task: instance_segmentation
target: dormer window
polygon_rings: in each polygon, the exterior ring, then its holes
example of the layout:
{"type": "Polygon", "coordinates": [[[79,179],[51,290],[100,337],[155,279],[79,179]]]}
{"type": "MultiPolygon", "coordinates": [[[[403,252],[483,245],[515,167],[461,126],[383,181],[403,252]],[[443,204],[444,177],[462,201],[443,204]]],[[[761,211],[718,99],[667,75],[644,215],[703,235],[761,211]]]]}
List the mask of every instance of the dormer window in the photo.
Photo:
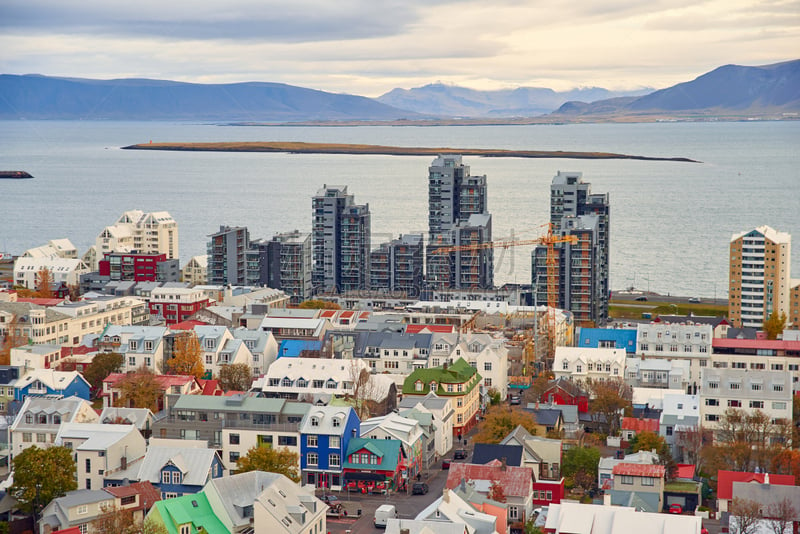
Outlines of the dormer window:
{"type": "Polygon", "coordinates": [[[419,392],[423,391],[423,383],[420,381],[416,381],[415,384],[415,391],[419,392]]]}
{"type": "Polygon", "coordinates": [[[338,427],[341,425],[341,421],[340,418],[336,417],[334,417],[331,422],[333,428],[334,427],[338,427]]]}
{"type": "Polygon", "coordinates": [[[311,426],[314,427],[318,427],[320,422],[319,423],[319,419],[316,417],[311,417],[311,426]]]}
{"type": "Polygon", "coordinates": [[[435,381],[431,381],[430,384],[430,390],[432,391],[436,391],[437,387],[437,382],[435,381]]]}
{"type": "Polygon", "coordinates": [[[137,341],[133,340],[132,340],[130,341],[129,342],[129,349],[132,350],[137,350],[137,341]]]}

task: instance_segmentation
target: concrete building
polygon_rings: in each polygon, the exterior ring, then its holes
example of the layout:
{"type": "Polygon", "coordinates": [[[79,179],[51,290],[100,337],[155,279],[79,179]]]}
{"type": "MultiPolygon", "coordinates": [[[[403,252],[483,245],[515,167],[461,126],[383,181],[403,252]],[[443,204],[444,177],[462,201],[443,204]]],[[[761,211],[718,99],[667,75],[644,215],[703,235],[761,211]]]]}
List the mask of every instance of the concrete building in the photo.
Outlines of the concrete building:
{"type": "Polygon", "coordinates": [[[52,281],[51,288],[62,285],[78,287],[80,283],[80,276],[89,272],[88,266],[78,259],[55,257],[18,257],[14,265],[14,284],[33,290],[37,288],[37,279],[40,272],[44,269],[49,270],[52,281]]]}
{"type": "Polygon", "coordinates": [[[106,254],[104,259],[99,262],[98,268],[100,277],[108,276],[109,281],[118,281],[122,280],[139,282],[143,281],[176,282],[180,281],[181,273],[178,259],[167,259],[165,253],[112,252],[106,254]]]}
{"type": "Polygon", "coordinates": [[[729,317],[734,327],[753,327],[760,328],[765,320],[774,312],[790,315],[790,294],[791,236],[787,233],[777,231],[768,226],[761,226],[752,230],[733,235],[730,244],[729,269],[729,317]]]}
{"type": "Polygon", "coordinates": [[[493,287],[493,248],[485,245],[492,240],[491,216],[487,206],[487,176],[470,176],[470,166],[463,165],[461,155],[441,155],[434,160],[429,168],[429,240],[426,263],[426,284],[429,290],[462,289],[485,289],[493,287]]]}
{"type": "Polygon", "coordinates": [[[176,324],[186,320],[199,310],[208,306],[209,300],[205,294],[195,288],[175,287],[159,287],[152,290],[150,294],[149,308],[151,316],[161,318],[168,325],[176,324]]]}
{"type": "Polygon", "coordinates": [[[383,243],[370,253],[370,291],[397,292],[409,297],[418,297],[422,288],[424,263],[423,252],[423,234],[407,234],[387,243],[383,243]]]}
{"type": "Polygon", "coordinates": [[[262,276],[260,281],[269,287],[282,290],[291,297],[292,304],[298,304],[303,301],[310,299],[313,293],[312,276],[312,261],[311,234],[296,231],[277,234],[270,241],[259,245],[265,256],[262,260],[262,276]]]}
{"type": "Polygon", "coordinates": [[[192,257],[182,270],[182,281],[192,286],[199,285],[203,285],[207,284],[208,277],[207,279],[208,255],[200,255],[192,257]]]}
{"type": "Polygon", "coordinates": [[[547,246],[536,246],[532,253],[532,284],[539,303],[547,302],[547,287],[552,282],[558,289],[557,307],[570,311],[574,314],[576,323],[583,326],[605,325],[608,318],[609,278],[610,208],[608,193],[592,194],[590,184],[583,181],[581,172],[559,172],[552,180],[551,189],[550,218],[553,234],[557,236],[575,236],[577,243],[555,243],[557,280],[548,282],[547,246]]]}
{"type": "Polygon", "coordinates": [[[146,213],[139,210],[131,210],[123,213],[114,224],[105,228],[96,239],[96,258],[103,258],[108,252],[126,252],[137,251],[143,253],[165,253],[169,259],[179,259],[179,247],[178,224],[168,212],[158,212],[146,213]]]}
{"type": "Polygon", "coordinates": [[[553,367],[555,378],[571,379],[578,385],[584,384],[588,379],[595,380],[604,380],[623,379],[625,375],[626,354],[625,350],[608,348],[596,349],[577,347],[564,347],[558,346],[556,350],[553,367]]]}
{"type": "MultiPolygon", "coordinates": [[[[240,227],[220,226],[219,231],[211,235],[207,247],[208,266],[207,271],[208,284],[255,285],[250,282],[253,274],[248,273],[248,261],[247,252],[250,247],[249,233],[247,227],[240,227]]],[[[256,268],[255,277],[259,272],[256,268]]]]}
{"type": "Polygon", "coordinates": [[[371,230],[371,217],[368,205],[356,205],[353,195],[348,194],[346,186],[332,186],[324,185],[312,199],[312,259],[313,263],[312,282],[315,292],[343,292],[367,289],[369,282],[369,261],[371,230]]]}

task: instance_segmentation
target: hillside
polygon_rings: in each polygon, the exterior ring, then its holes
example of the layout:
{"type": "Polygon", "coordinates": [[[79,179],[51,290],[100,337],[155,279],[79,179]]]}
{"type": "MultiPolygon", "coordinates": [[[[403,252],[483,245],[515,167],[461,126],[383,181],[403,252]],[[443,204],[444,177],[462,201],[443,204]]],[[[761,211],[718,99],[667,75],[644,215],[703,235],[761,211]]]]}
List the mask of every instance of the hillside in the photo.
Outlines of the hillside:
{"type": "Polygon", "coordinates": [[[636,98],[610,99],[592,102],[567,102],[552,115],[579,116],[588,117],[593,115],[678,114],[701,114],[739,116],[767,113],[775,114],[800,112],[800,59],[771,65],[754,67],[731,65],[722,66],[695,79],[636,98]]]}
{"type": "Polygon", "coordinates": [[[67,119],[100,120],[108,119],[155,120],[286,121],[329,120],[388,120],[411,117],[415,114],[393,108],[365,97],[331,93],[276,83],[197,84],[160,80],[136,79],[101,80],[62,78],[33,75],[0,75],[0,119],[67,119]]]}

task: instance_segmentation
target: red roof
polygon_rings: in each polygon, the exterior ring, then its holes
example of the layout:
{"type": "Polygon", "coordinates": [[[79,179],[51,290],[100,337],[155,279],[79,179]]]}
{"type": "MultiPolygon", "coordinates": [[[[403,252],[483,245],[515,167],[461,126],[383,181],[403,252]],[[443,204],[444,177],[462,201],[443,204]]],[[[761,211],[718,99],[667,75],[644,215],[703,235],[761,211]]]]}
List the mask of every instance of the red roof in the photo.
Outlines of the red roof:
{"type": "Polygon", "coordinates": [[[58,298],[46,298],[30,297],[28,298],[18,298],[17,301],[18,302],[30,303],[42,306],[55,306],[62,303],[66,299],[58,298]]]}
{"type": "Polygon", "coordinates": [[[471,480],[481,480],[496,481],[501,485],[506,496],[518,496],[527,497],[530,493],[532,487],[533,475],[532,468],[526,467],[506,466],[504,469],[500,460],[493,460],[484,465],[455,462],[451,463],[446,484],[447,489],[454,489],[460,484],[462,479],[471,480]]]}
{"type": "Polygon", "coordinates": [[[423,331],[431,333],[453,333],[455,327],[452,325],[432,325],[414,324],[410,324],[406,326],[406,333],[413,334],[423,332],[423,331]]]}
{"type": "Polygon", "coordinates": [[[70,528],[54,531],[53,530],[52,534],[81,534],[80,528],[78,527],[70,527],[70,528]]]}
{"type": "Polygon", "coordinates": [[[99,350],[95,347],[91,347],[83,345],[72,347],[61,347],[61,358],[67,358],[74,355],[82,355],[96,352],[99,350]]]}
{"type": "Polygon", "coordinates": [[[624,430],[630,430],[638,433],[646,431],[657,433],[659,432],[659,419],[641,419],[630,417],[624,417],[622,421],[621,428],[624,430]]]}
{"type": "Polygon", "coordinates": [[[351,311],[342,311],[340,314],[340,318],[349,318],[353,317],[355,312],[351,311]]]}
{"type": "Polygon", "coordinates": [[[322,318],[333,318],[336,314],[336,310],[323,310],[320,314],[321,319],[322,318]]]}
{"type": "Polygon", "coordinates": [[[213,396],[218,395],[217,391],[220,391],[219,380],[209,379],[211,380],[201,380],[202,386],[202,390],[201,395],[213,396]]]}
{"type": "Polygon", "coordinates": [[[730,471],[718,470],[718,486],[717,495],[719,499],[732,499],[732,490],[733,482],[750,482],[765,483],[765,477],[769,475],[769,485],[785,485],[792,486],[796,483],[793,475],[786,475],[730,471]]]}
{"type": "MultiPolygon", "coordinates": [[[[165,390],[172,386],[182,386],[188,383],[196,380],[193,376],[181,375],[157,375],[153,378],[159,383],[162,390],[165,390]]],[[[111,387],[115,387],[120,380],[128,375],[125,373],[113,373],[103,380],[104,383],[109,383],[111,387]]]]}
{"type": "Polygon", "coordinates": [[[695,465],[691,464],[677,464],[675,478],[688,479],[693,479],[695,474],[695,465]]]}
{"type": "Polygon", "coordinates": [[[127,486],[115,486],[103,488],[104,490],[118,498],[135,495],[140,495],[138,507],[130,508],[126,507],[127,510],[139,510],[146,507],[148,509],[152,508],[153,504],[157,501],[161,500],[160,491],[153,486],[149,481],[132,483],[127,486]]]}
{"type": "Polygon", "coordinates": [[[714,338],[712,341],[712,348],[729,348],[752,349],[781,350],[787,351],[789,350],[796,351],[800,350],[800,341],[786,340],[750,339],[742,339],[714,338]]]}
{"type": "Polygon", "coordinates": [[[187,320],[180,322],[168,326],[172,330],[193,330],[195,326],[201,326],[209,324],[202,321],[194,320],[187,320]]]}
{"type": "Polygon", "coordinates": [[[613,475],[621,475],[645,477],[663,478],[665,474],[665,467],[661,465],[653,464],[620,463],[613,467],[612,471],[613,475]]]}

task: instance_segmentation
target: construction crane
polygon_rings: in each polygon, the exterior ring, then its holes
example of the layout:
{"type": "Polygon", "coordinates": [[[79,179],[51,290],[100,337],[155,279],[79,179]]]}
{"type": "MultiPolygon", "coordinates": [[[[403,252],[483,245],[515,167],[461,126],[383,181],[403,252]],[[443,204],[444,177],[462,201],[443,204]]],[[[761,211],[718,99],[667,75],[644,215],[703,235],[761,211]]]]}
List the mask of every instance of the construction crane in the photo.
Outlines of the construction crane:
{"type": "MultiPolygon", "coordinates": [[[[548,335],[548,357],[553,358],[555,353],[556,333],[556,322],[555,311],[558,304],[558,289],[559,285],[558,274],[559,270],[557,258],[555,252],[555,245],[562,243],[577,244],[578,236],[570,235],[559,236],[553,234],[553,223],[546,224],[547,232],[544,236],[535,239],[517,240],[501,240],[458,246],[437,246],[429,254],[448,254],[452,252],[474,251],[499,248],[506,249],[511,247],[531,245],[542,245],[547,247],[546,263],[547,277],[548,335]]],[[[524,350],[524,368],[531,369],[531,362],[527,360],[535,357],[533,350],[524,350]]]]}

